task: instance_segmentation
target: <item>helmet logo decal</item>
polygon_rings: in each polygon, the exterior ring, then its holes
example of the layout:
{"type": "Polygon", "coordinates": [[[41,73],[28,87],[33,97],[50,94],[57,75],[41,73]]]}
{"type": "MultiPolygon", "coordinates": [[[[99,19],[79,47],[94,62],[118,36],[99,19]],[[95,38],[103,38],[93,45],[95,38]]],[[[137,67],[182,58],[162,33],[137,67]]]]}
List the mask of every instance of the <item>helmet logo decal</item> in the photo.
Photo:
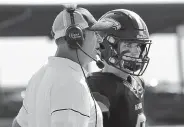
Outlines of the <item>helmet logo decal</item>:
{"type": "Polygon", "coordinates": [[[108,22],[112,23],[112,28],[116,30],[119,30],[121,28],[121,24],[117,21],[113,19],[109,18],[105,18],[101,20],[104,22],[108,22]]]}

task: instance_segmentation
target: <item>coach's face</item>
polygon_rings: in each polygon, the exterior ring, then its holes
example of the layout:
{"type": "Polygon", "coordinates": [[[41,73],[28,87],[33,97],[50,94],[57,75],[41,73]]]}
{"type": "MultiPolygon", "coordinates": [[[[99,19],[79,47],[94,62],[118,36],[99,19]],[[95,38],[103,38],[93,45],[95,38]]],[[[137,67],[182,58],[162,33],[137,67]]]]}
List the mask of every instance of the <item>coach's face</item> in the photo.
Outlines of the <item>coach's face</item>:
{"type": "MultiPolygon", "coordinates": [[[[84,43],[82,47],[82,48],[86,53],[94,58],[96,58],[97,52],[97,48],[98,50],[100,41],[102,41],[101,37],[94,31],[92,31],[86,30],[85,33],[85,38],[84,43]]],[[[87,62],[91,62],[93,60],[87,56],[83,56],[86,57],[87,57],[88,61],[87,59],[87,62]]]]}

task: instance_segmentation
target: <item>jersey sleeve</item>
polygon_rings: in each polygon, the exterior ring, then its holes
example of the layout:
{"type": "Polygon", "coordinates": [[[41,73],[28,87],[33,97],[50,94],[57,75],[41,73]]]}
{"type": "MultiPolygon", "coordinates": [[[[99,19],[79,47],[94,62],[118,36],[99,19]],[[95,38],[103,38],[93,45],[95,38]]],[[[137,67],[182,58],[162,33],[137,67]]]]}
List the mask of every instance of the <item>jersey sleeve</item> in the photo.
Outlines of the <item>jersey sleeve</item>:
{"type": "Polygon", "coordinates": [[[87,127],[90,117],[90,100],[86,90],[82,85],[77,83],[72,83],[74,84],[60,85],[53,85],[53,86],[51,90],[50,106],[51,114],[51,127],[60,127],[64,126],[69,127],[77,126],[82,127],[87,127]]]}

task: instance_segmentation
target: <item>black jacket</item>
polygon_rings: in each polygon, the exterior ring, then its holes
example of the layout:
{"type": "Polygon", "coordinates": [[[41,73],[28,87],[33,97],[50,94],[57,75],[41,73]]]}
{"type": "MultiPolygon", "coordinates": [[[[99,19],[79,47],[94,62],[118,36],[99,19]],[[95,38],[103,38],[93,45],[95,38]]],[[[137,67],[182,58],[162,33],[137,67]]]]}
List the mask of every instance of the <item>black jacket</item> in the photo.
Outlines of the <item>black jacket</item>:
{"type": "MultiPolygon", "coordinates": [[[[126,80],[123,79],[111,73],[96,72],[91,74],[87,77],[87,81],[92,92],[94,96],[97,101],[103,103],[109,110],[109,112],[103,112],[104,121],[104,127],[136,127],[138,116],[139,114],[143,113],[143,101],[144,87],[144,83],[140,78],[131,76],[126,80]]],[[[139,127],[143,127],[142,126],[143,123],[139,123],[139,127]]]]}

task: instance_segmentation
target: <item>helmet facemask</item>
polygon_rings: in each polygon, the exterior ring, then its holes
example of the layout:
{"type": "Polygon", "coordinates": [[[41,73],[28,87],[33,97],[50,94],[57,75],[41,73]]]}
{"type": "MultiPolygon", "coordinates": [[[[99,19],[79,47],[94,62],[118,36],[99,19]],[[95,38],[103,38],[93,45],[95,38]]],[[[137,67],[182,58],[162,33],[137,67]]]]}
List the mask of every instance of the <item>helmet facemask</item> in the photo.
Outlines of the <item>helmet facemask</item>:
{"type": "Polygon", "coordinates": [[[110,65],[124,72],[132,75],[139,76],[143,74],[147,67],[150,59],[149,60],[148,53],[150,48],[151,42],[151,41],[146,39],[141,40],[131,39],[124,39],[109,35],[104,38],[104,42],[101,44],[105,46],[106,53],[101,51],[104,54],[101,54],[105,57],[103,59],[110,65]]]}

